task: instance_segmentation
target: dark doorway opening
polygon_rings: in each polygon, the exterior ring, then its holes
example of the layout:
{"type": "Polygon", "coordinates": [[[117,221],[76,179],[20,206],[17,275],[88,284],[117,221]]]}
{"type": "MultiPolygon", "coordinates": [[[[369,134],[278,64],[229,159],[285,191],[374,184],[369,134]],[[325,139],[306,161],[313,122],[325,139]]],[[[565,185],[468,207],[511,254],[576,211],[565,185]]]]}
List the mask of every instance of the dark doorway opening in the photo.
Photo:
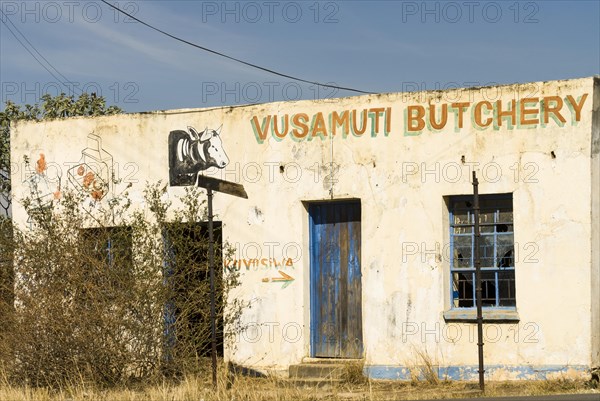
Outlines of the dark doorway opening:
{"type": "MultiPolygon", "coordinates": [[[[210,271],[208,263],[209,235],[207,222],[199,223],[170,223],[165,225],[162,233],[165,252],[163,277],[168,294],[164,312],[165,362],[179,364],[185,360],[210,357],[211,345],[210,300],[210,271]]],[[[217,347],[217,356],[223,356],[223,325],[222,244],[222,230],[221,222],[214,222],[216,307],[217,313],[216,327],[217,347]]]]}

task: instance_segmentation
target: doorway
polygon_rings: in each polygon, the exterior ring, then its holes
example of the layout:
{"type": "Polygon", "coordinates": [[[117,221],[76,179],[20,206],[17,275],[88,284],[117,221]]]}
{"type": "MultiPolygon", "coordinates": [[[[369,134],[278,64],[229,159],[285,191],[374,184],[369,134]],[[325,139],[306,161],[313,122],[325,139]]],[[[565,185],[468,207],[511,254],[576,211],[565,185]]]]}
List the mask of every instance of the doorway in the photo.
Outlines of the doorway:
{"type": "Polygon", "coordinates": [[[334,358],[361,358],[363,350],[362,333],[361,267],[360,263],[361,239],[361,205],[359,200],[350,200],[309,204],[310,255],[311,357],[334,358]]]}

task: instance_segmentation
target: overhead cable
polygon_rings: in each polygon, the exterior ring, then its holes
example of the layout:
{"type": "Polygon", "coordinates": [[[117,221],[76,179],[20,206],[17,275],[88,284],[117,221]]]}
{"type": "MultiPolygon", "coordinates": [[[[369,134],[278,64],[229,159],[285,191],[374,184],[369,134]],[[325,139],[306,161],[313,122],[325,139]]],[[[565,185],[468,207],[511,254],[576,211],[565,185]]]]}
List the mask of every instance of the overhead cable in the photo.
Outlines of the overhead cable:
{"type": "Polygon", "coordinates": [[[22,46],[44,69],[62,85],[68,89],[73,90],[78,89],[81,95],[82,91],[75,87],[74,85],[70,86],[66,84],[72,82],[66,77],[47,60],[26,37],[12,22],[0,7],[1,16],[0,20],[22,46]],[[23,40],[28,43],[26,45],[23,40]]]}
{"type": "Polygon", "coordinates": [[[171,38],[196,48],[234,61],[259,70],[275,75],[297,81],[323,87],[349,91],[366,94],[370,94],[373,93],[348,87],[343,87],[335,85],[322,83],[308,80],[289,75],[245,61],[205,47],[186,40],[166,32],[147,23],[121,9],[105,0],[100,0],[104,3],[121,13],[145,26],[171,38]]]}

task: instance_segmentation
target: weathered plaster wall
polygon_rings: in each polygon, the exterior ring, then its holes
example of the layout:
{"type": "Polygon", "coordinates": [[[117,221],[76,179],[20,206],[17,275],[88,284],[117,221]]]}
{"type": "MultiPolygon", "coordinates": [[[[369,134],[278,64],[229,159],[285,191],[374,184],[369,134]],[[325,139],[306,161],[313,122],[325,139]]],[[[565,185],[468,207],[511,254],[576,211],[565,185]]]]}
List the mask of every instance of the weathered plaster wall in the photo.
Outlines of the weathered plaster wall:
{"type": "MultiPolygon", "coordinates": [[[[220,136],[230,162],[224,170],[210,169],[206,174],[244,184],[249,197],[248,201],[220,194],[215,195],[215,211],[224,223],[224,237],[238,247],[238,267],[241,263],[242,283],[236,295],[253,303],[243,316],[250,329],[239,336],[235,349],[227,356],[240,363],[266,369],[283,370],[309,355],[310,305],[307,201],[358,198],[362,208],[362,295],[365,362],[370,375],[377,377],[406,377],[408,366],[420,364],[418,354],[425,352],[452,377],[468,377],[477,363],[476,332],[472,324],[444,321],[443,312],[449,309],[448,211],[443,197],[471,193],[470,172],[473,167],[480,178],[480,194],[513,193],[518,324],[493,323],[486,330],[485,358],[493,378],[530,377],[537,371],[586,367],[598,356],[598,312],[598,285],[598,225],[589,220],[597,215],[598,147],[592,147],[592,105],[598,105],[598,87],[594,93],[593,78],[443,92],[427,92],[373,95],[332,100],[277,103],[231,108],[174,111],[18,124],[12,135],[12,158],[20,167],[23,154],[35,162],[43,152],[50,177],[62,170],[60,185],[68,185],[67,169],[81,159],[90,131],[102,137],[102,147],[109,152],[124,183],[109,190],[119,193],[129,181],[136,205],[143,208],[143,182],[169,181],[167,138],[170,131],[191,126],[199,130],[222,127],[220,136]],[[362,134],[344,133],[338,125],[335,137],[328,126],[334,112],[373,110],[367,120],[367,130],[362,134]],[[309,133],[303,138],[263,131],[274,118],[305,113],[308,121],[296,120],[297,136],[302,136],[303,121],[309,133]],[[490,112],[498,100],[504,109],[522,98],[537,98],[523,106],[532,113],[517,113],[514,127],[490,112]],[[427,105],[435,105],[437,112],[456,103],[469,103],[453,108],[444,127],[435,131],[428,122],[427,105]],[[565,122],[552,112],[545,123],[540,100],[551,96],[565,122]],[[295,279],[285,285],[271,279],[280,277],[279,269],[295,279]],[[424,109],[422,132],[415,132],[421,122],[417,105],[424,109]],[[277,260],[261,264],[261,258],[277,260]]],[[[17,169],[14,190],[17,198],[27,193],[22,166],[17,169]]],[[[15,204],[14,221],[24,223],[26,219],[22,206],[15,204]]],[[[168,196],[174,200],[184,189],[171,187],[168,196]]]]}
{"type": "Polygon", "coordinates": [[[600,77],[594,78],[594,92],[592,134],[591,161],[591,170],[592,178],[591,185],[592,195],[591,200],[592,208],[591,212],[592,220],[592,235],[591,239],[592,247],[591,288],[592,334],[592,365],[595,367],[600,367],[600,77]]]}

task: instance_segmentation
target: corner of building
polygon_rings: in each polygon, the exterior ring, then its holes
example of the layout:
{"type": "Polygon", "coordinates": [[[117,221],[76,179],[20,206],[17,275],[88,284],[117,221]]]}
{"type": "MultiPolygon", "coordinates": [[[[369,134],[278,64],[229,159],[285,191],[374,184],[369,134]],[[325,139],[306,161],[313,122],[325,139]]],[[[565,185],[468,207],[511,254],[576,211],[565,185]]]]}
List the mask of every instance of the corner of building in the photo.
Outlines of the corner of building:
{"type": "Polygon", "coordinates": [[[600,245],[600,138],[600,76],[593,77],[593,97],[591,145],[591,246],[591,311],[591,349],[592,353],[591,358],[591,365],[595,368],[600,368],[600,245]]]}

